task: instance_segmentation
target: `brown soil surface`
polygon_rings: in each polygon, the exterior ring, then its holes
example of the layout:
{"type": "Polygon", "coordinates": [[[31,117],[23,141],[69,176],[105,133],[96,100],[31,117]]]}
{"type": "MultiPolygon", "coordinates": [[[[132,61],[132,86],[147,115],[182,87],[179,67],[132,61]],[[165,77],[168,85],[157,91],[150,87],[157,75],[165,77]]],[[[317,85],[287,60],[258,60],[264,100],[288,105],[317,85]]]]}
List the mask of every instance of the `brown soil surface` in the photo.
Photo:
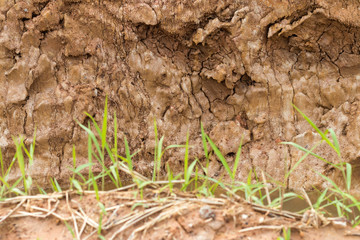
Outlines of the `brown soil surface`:
{"type": "MultiPolygon", "coordinates": [[[[60,181],[68,180],[72,163],[72,146],[76,145],[78,165],[87,162],[87,135],[73,119],[87,125],[86,111],[98,121],[102,120],[105,95],[109,100],[109,143],[117,137],[119,144],[126,135],[132,152],[142,149],[134,158],[134,168],[145,175],[151,175],[154,146],[154,133],[153,120],[157,119],[160,136],[166,135],[164,145],[184,143],[189,130],[192,157],[204,160],[200,134],[200,121],[204,124],[205,130],[219,147],[232,168],[236,151],[243,135],[243,149],[236,179],[245,180],[252,169],[263,171],[276,181],[282,181],[286,173],[303,154],[278,142],[293,141],[307,148],[313,146],[319,139],[309,125],[294,110],[291,103],[297,104],[321,129],[333,128],[339,138],[343,160],[353,164],[353,189],[359,193],[360,177],[360,131],[359,127],[360,111],[360,3],[356,0],[168,0],[0,0],[0,145],[6,164],[10,164],[15,152],[13,137],[23,135],[29,145],[36,129],[36,147],[34,165],[26,170],[40,186],[53,176],[60,181]],[[116,111],[118,118],[118,136],[113,136],[113,115],[116,111]]],[[[109,210],[103,220],[105,237],[109,238],[119,230],[118,239],[138,238],[153,239],[274,239],[280,235],[279,226],[293,227],[293,238],[314,239],[341,239],[349,229],[336,229],[328,226],[314,229],[297,219],[292,220],[280,214],[256,212],[250,205],[221,199],[195,200],[189,197],[173,197],[161,202],[152,200],[154,193],[146,191],[147,209],[139,206],[133,212],[130,207],[137,201],[130,192],[101,193],[101,200],[109,210]],[[209,218],[201,218],[199,211],[209,205],[213,214],[209,218]],[[263,229],[275,225],[276,230],[263,229]]],[[[54,194],[43,199],[19,198],[0,203],[0,239],[70,239],[71,235],[63,223],[64,218],[82,238],[94,231],[100,215],[94,195],[54,194]]],[[[317,171],[339,182],[336,171],[323,161],[310,157],[291,174],[286,184],[290,188],[327,187],[317,171]]],[[[163,163],[169,162],[175,174],[183,169],[184,149],[173,149],[165,154],[163,163]]],[[[324,145],[317,147],[317,153],[333,163],[339,163],[337,154],[324,145]]],[[[212,156],[209,171],[211,177],[223,176],[224,170],[216,158],[212,156]]],[[[17,179],[19,171],[13,171],[11,178],[17,179]]],[[[120,147],[119,152],[124,154],[124,147],[120,147]]]]}
{"type": "MultiPolygon", "coordinates": [[[[108,141],[113,141],[112,117],[115,110],[118,115],[118,135],[119,143],[126,135],[133,152],[142,149],[135,159],[135,165],[138,171],[149,174],[152,168],[154,140],[153,119],[157,118],[160,135],[166,135],[165,145],[185,142],[186,132],[190,130],[191,156],[201,158],[200,121],[231,164],[242,135],[244,145],[237,179],[245,179],[250,169],[261,169],[278,181],[284,179],[284,174],[302,156],[296,150],[277,143],[281,141],[294,141],[306,147],[312,146],[317,139],[311,128],[292,108],[292,101],[322,128],[333,127],[340,140],[344,160],[355,164],[360,156],[359,105],[360,33],[359,29],[360,3],[355,0],[296,0],[292,1],[260,0],[182,0],[161,1],[137,0],[0,0],[0,145],[7,163],[11,162],[14,152],[13,136],[24,135],[29,143],[37,128],[37,143],[35,165],[27,172],[40,182],[49,176],[68,180],[68,166],[72,164],[72,146],[76,144],[79,165],[87,159],[86,135],[73,119],[87,124],[88,118],[83,114],[84,110],[101,122],[105,95],[109,96],[110,125],[108,141]]],[[[287,187],[296,188],[323,184],[323,179],[311,170],[333,177],[334,170],[318,159],[310,158],[290,176],[287,187]]],[[[182,170],[183,150],[175,149],[167,153],[165,157],[177,172],[182,170]]],[[[323,145],[316,151],[329,161],[338,162],[336,154],[323,145]]],[[[210,165],[212,176],[219,176],[224,170],[214,157],[210,165]]],[[[358,185],[359,171],[354,171],[354,183],[358,185]]]]}
{"type": "MultiPolygon", "coordinates": [[[[208,240],[223,239],[275,239],[281,235],[282,227],[291,228],[291,239],[325,239],[329,240],[346,239],[358,239],[360,229],[353,229],[348,226],[339,228],[332,225],[334,221],[329,221],[327,226],[319,226],[325,223],[318,220],[319,228],[314,227],[315,222],[311,220],[306,220],[300,215],[285,212],[270,210],[227,198],[197,198],[189,194],[180,193],[174,194],[159,193],[153,190],[145,190],[143,200],[136,191],[129,190],[126,191],[100,192],[100,200],[105,206],[107,213],[102,219],[102,235],[107,239],[167,239],[171,240],[180,239],[208,240]]],[[[65,192],[48,195],[12,198],[0,203],[0,239],[48,239],[72,239],[73,237],[65,222],[72,228],[76,239],[97,239],[97,230],[101,211],[94,193],[87,192],[80,195],[76,193],[65,192]]]]}

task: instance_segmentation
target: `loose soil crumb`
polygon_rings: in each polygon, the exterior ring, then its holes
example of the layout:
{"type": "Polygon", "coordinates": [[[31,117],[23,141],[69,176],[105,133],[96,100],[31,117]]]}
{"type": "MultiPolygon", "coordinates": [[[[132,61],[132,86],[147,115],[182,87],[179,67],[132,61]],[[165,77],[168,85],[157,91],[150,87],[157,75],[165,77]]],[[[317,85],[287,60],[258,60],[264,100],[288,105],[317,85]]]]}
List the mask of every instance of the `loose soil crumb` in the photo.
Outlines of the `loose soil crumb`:
{"type": "MultiPolygon", "coordinates": [[[[177,193],[170,194],[153,190],[144,190],[143,200],[137,191],[131,190],[120,191],[99,192],[100,200],[105,207],[107,212],[102,218],[102,235],[107,239],[192,239],[196,240],[237,239],[275,239],[282,235],[282,229],[291,228],[291,239],[357,239],[360,234],[360,229],[354,229],[349,226],[343,227],[336,227],[331,224],[317,228],[312,227],[311,221],[302,221],[303,216],[287,212],[269,210],[240,201],[227,198],[197,198],[191,194],[177,193]]],[[[52,239],[57,240],[75,238],[80,239],[98,239],[98,225],[101,214],[101,210],[93,192],[85,192],[81,194],[73,192],[63,192],[46,195],[29,196],[12,198],[0,203],[0,239],[52,239]]]]}

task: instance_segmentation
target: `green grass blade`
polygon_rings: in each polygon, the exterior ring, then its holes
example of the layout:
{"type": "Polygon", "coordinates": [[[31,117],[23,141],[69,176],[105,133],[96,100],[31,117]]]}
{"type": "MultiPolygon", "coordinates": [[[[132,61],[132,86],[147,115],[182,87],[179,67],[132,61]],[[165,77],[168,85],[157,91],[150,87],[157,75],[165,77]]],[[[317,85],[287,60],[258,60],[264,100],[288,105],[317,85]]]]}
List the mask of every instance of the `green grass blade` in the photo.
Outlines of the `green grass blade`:
{"type": "Polygon", "coordinates": [[[324,201],[328,191],[328,188],[326,188],[321,194],[318,198],[315,204],[313,205],[314,209],[318,210],[320,207],[322,202],[324,201]]]}
{"type": "Polygon", "coordinates": [[[76,153],[75,146],[74,144],[72,150],[73,163],[73,167],[75,170],[76,166],[76,153]]]}
{"type": "MultiPolygon", "coordinates": [[[[88,161],[91,165],[92,163],[92,142],[91,137],[88,133],[88,161]]],[[[91,178],[93,174],[92,171],[92,167],[89,167],[89,172],[88,177],[91,178]]]]}
{"type": "Polygon", "coordinates": [[[73,167],[72,172],[73,170],[73,175],[70,179],[70,189],[72,189],[72,185],[73,185],[71,180],[75,178],[75,174],[74,170],[76,169],[76,154],[75,147],[73,144],[72,153],[73,163],[73,167]]]}
{"type": "MultiPolygon", "coordinates": [[[[323,158],[315,153],[314,153],[311,151],[293,142],[281,142],[281,144],[294,146],[295,147],[300,150],[306,153],[308,153],[313,156],[325,162],[329,162],[323,158]]],[[[321,143],[322,142],[318,142],[315,146],[319,146],[321,143]]]]}
{"type": "Polygon", "coordinates": [[[114,150],[115,154],[114,152],[115,159],[117,162],[118,145],[117,140],[117,119],[116,110],[114,113],[114,150]]]}
{"type": "Polygon", "coordinates": [[[92,179],[92,184],[95,192],[96,198],[98,202],[100,201],[99,196],[98,190],[98,186],[96,181],[93,175],[92,177],[91,181],[92,179]]]}
{"type": "Polygon", "coordinates": [[[333,129],[329,129],[329,131],[330,133],[334,144],[335,150],[340,158],[341,158],[340,146],[337,138],[335,133],[333,129]]]}
{"type": "MultiPolygon", "coordinates": [[[[95,176],[93,173],[92,175],[88,180],[83,183],[83,185],[91,185],[93,184],[93,179],[97,181],[98,180],[100,179],[105,175],[109,173],[105,171],[103,172],[102,172],[95,176]]],[[[91,189],[91,186],[90,187],[89,189],[91,189]]],[[[111,171],[109,170],[108,170],[109,172],[111,171]]]]}
{"type": "Polygon", "coordinates": [[[74,173],[79,174],[77,173],[81,173],[79,172],[84,169],[89,167],[90,169],[93,165],[93,164],[92,162],[88,162],[88,163],[83,164],[77,167],[74,171],[74,173]]]}
{"type": "MultiPolygon", "coordinates": [[[[337,204],[340,208],[345,210],[346,212],[350,213],[353,211],[351,209],[342,202],[340,201],[342,200],[337,200],[337,204]]],[[[343,216],[344,214],[343,210],[342,212],[341,210],[342,214],[343,216]]]]}
{"type": "MultiPolygon", "coordinates": [[[[116,164],[118,160],[118,154],[117,156],[118,151],[117,128],[117,118],[116,111],[114,111],[114,144],[113,157],[110,159],[112,160],[114,164],[116,164]]],[[[116,187],[122,187],[122,183],[120,177],[119,171],[117,167],[115,167],[115,173],[113,173],[114,177],[115,177],[117,182],[116,183],[116,187]]]]}
{"type": "Polygon", "coordinates": [[[33,164],[34,155],[35,147],[36,131],[36,127],[35,129],[33,139],[32,145],[31,143],[30,145],[30,149],[28,152],[24,144],[22,144],[24,150],[28,157],[29,161],[29,166],[32,166],[33,164]]]}
{"type": "Polygon", "coordinates": [[[55,178],[54,177],[54,181],[56,185],[58,192],[62,192],[62,190],[59,184],[55,178]]]}
{"type": "Polygon", "coordinates": [[[15,164],[17,157],[15,152],[15,155],[10,164],[10,165],[6,171],[5,174],[4,178],[5,178],[9,175],[13,165],[15,164]]]}
{"type": "Polygon", "coordinates": [[[26,193],[17,188],[14,188],[10,191],[19,195],[24,195],[22,196],[28,195],[26,193]]]}
{"type": "MultiPolygon", "coordinates": [[[[2,177],[0,177],[0,181],[2,182],[3,186],[4,186],[8,188],[10,188],[10,186],[8,182],[2,177]]],[[[22,179],[23,178],[19,178],[21,182],[22,179]]]]}
{"type": "Polygon", "coordinates": [[[219,183],[221,182],[217,182],[217,183],[212,184],[210,188],[209,189],[209,193],[210,191],[211,195],[215,195],[215,193],[217,189],[220,184],[219,183]]]}
{"type": "Polygon", "coordinates": [[[117,188],[121,187],[122,185],[119,173],[117,166],[118,165],[111,165],[109,169],[111,173],[114,180],[113,181],[113,182],[117,188]]]}
{"type": "Polygon", "coordinates": [[[161,163],[161,159],[163,154],[162,150],[163,140],[164,142],[164,137],[163,135],[159,141],[157,151],[157,158],[156,163],[157,169],[156,167],[157,175],[157,180],[159,180],[160,175],[161,163]]]}
{"type": "MultiPolygon", "coordinates": [[[[280,196],[272,200],[270,204],[268,204],[270,207],[275,208],[279,207],[281,203],[281,201],[286,202],[296,198],[298,198],[298,194],[291,192],[287,193],[286,193],[282,196],[280,196]]],[[[276,188],[270,192],[270,196],[271,195],[275,192],[279,190],[276,188]]]]}
{"type": "Polygon", "coordinates": [[[184,176],[185,182],[188,177],[187,175],[188,173],[188,168],[189,152],[189,132],[187,132],[186,139],[185,149],[184,162],[184,176]]]}
{"type": "Polygon", "coordinates": [[[206,138],[207,136],[204,130],[203,125],[202,123],[200,124],[201,128],[201,134],[203,146],[204,152],[206,159],[208,159],[209,158],[207,144],[206,138]]]}
{"type": "Polygon", "coordinates": [[[87,132],[90,137],[92,141],[95,145],[96,149],[97,149],[98,153],[102,155],[102,152],[99,144],[94,134],[90,129],[91,128],[86,127],[79,122],[77,120],[77,122],[81,128],[82,128],[87,132]]]}
{"type": "Polygon", "coordinates": [[[336,183],[332,180],[326,176],[320,173],[315,171],[317,174],[323,178],[335,188],[333,189],[339,192],[342,193],[342,192],[336,183]]]}
{"type": "MultiPolygon", "coordinates": [[[[304,152],[309,154],[330,165],[338,169],[340,169],[337,165],[330,162],[318,155],[311,151],[315,149],[309,150],[295,143],[291,142],[283,142],[280,144],[284,144],[293,146],[304,152]]],[[[316,147],[315,148],[321,144],[321,142],[319,142],[312,148],[316,147]]]]}
{"type": "Polygon", "coordinates": [[[30,153],[31,159],[33,159],[34,155],[35,148],[36,142],[36,126],[34,132],[33,141],[31,147],[32,147],[30,153]]]}
{"type": "Polygon", "coordinates": [[[80,181],[75,180],[77,179],[72,179],[71,182],[73,186],[74,184],[74,187],[79,191],[77,192],[82,192],[83,191],[81,186],[79,182],[80,181]]]}
{"type": "Polygon", "coordinates": [[[107,128],[108,112],[108,99],[106,95],[105,102],[104,113],[102,127],[101,136],[101,140],[102,152],[104,152],[105,143],[106,143],[107,128]]]}
{"type": "Polygon", "coordinates": [[[126,157],[128,165],[128,166],[131,172],[133,170],[133,166],[131,157],[129,145],[127,140],[126,136],[124,136],[124,140],[125,148],[126,157]]]}
{"type": "Polygon", "coordinates": [[[60,192],[62,191],[60,186],[55,178],[50,178],[50,180],[52,187],[55,192],[60,192]]]}
{"type": "Polygon", "coordinates": [[[154,182],[150,181],[141,181],[138,186],[138,188],[142,189],[143,188],[147,186],[148,185],[152,184],[154,182]]]}
{"type": "Polygon", "coordinates": [[[195,185],[194,188],[196,192],[198,189],[198,167],[196,164],[195,173],[195,185]]]}
{"type": "MultiPolygon", "coordinates": [[[[170,149],[175,148],[184,148],[187,146],[185,145],[178,145],[174,144],[174,145],[167,146],[163,151],[164,152],[170,149]]],[[[189,148],[191,147],[193,146],[189,146],[189,148]]]]}
{"type": "Polygon", "coordinates": [[[233,180],[234,180],[231,169],[230,168],[226,160],[217,147],[207,135],[207,140],[217,156],[223,165],[226,171],[231,178],[233,180]]]}
{"type": "Polygon", "coordinates": [[[358,218],[356,218],[355,221],[354,225],[353,223],[352,226],[353,228],[357,227],[360,223],[360,219],[358,218]]]}
{"type": "Polygon", "coordinates": [[[30,192],[31,188],[33,182],[31,176],[29,176],[24,180],[26,181],[27,191],[28,189],[27,194],[30,195],[31,195],[31,190],[30,192]]]}
{"type": "Polygon", "coordinates": [[[98,135],[101,136],[102,133],[100,132],[102,132],[94,118],[88,113],[86,112],[84,112],[85,115],[91,119],[92,123],[93,123],[95,128],[98,135]]]}
{"type": "MultiPolygon", "coordinates": [[[[113,157],[113,153],[114,153],[110,148],[106,142],[105,146],[106,152],[107,150],[108,155],[113,163],[114,164],[110,167],[114,167],[116,172],[116,174],[115,173],[114,178],[110,175],[109,176],[116,186],[119,187],[122,185],[120,177],[118,168],[116,167],[118,163],[118,161],[113,157]],[[116,175],[116,177],[115,176],[116,175]]],[[[117,160],[118,156],[118,154],[116,157],[117,160]]],[[[106,170],[106,165],[105,168],[106,170]]]]}
{"type": "Polygon", "coordinates": [[[325,133],[320,130],[304,113],[293,104],[292,104],[294,108],[298,111],[307,122],[318,132],[324,141],[326,141],[326,143],[336,151],[339,156],[340,156],[340,152],[338,150],[325,134],[325,133]]]}
{"type": "Polygon", "coordinates": [[[242,136],[238,150],[236,154],[235,160],[234,163],[232,177],[234,181],[236,174],[238,166],[240,159],[242,148],[243,136],[242,136]]]}
{"type": "Polygon", "coordinates": [[[216,185],[221,187],[222,188],[226,190],[227,189],[225,184],[224,183],[221,179],[221,178],[218,180],[207,176],[201,175],[199,173],[199,176],[203,177],[201,178],[206,178],[208,180],[215,183],[216,185]]]}
{"type": "Polygon", "coordinates": [[[22,145],[23,139],[21,138],[20,137],[19,142],[16,140],[14,140],[14,141],[16,148],[16,155],[18,162],[19,168],[23,179],[24,191],[27,193],[26,177],[25,162],[22,150],[22,145]]]}
{"type": "Polygon", "coordinates": [[[31,161],[32,162],[31,158],[30,153],[27,149],[23,142],[23,139],[21,139],[20,145],[22,149],[25,153],[25,154],[29,159],[29,166],[31,161]]]}
{"type": "Polygon", "coordinates": [[[98,230],[97,228],[98,237],[101,239],[105,239],[101,234],[102,228],[103,214],[101,213],[99,217],[98,230]]]}
{"type": "Polygon", "coordinates": [[[38,190],[40,194],[47,195],[46,191],[42,188],[38,186],[38,190]]]}
{"type": "Polygon", "coordinates": [[[2,175],[0,176],[4,177],[5,173],[4,172],[4,166],[2,153],[1,148],[0,146],[0,161],[1,173],[2,175]]]}
{"type": "Polygon", "coordinates": [[[14,189],[19,185],[22,180],[22,178],[19,178],[16,182],[15,180],[15,184],[14,182],[13,184],[9,189],[11,192],[12,190],[13,189],[14,189]]]}
{"type": "Polygon", "coordinates": [[[195,159],[190,165],[188,169],[187,170],[186,178],[183,180],[185,180],[185,184],[189,184],[189,183],[192,173],[197,161],[195,159]]]}
{"type": "Polygon", "coordinates": [[[131,156],[131,158],[132,158],[140,152],[141,152],[141,149],[138,150],[129,156],[131,156]]]}
{"type": "Polygon", "coordinates": [[[347,163],[346,164],[346,183],[347,191],[350,191],[351,187],[352,170],[352,168],[351,164],[347,163]]]}
{"type": "MultiPolygon", "coordinates": [[[[208,176],[209,162],[209,156],[207,143],[206,138],[207,136],[204,130],[203,125],[204,124],[200,123],[201,127],[201,134],[203,147],[206,160],[206,164],[204,168],[201,163],[200,165],[203,170],[206,176],[207,174],[208,176]]],[[[207,186],[207,179],[205,179],[204,184],[204,186],[207,186]]],[[[208,192],[207,189],[206,192],[208,192]]]]}
{"type": "Polygon", "coordinates": [[[76,240],[77,238],[75,234],[73,229],[72,228],[67,222],[68,221],[64,220],[64,223],[66,227],[72,236],[73,238],[73,240],[76,240]]]}
{"type": "Polygon", "coordinates": [[[168,184],[170,193],[172,193],[173,187],[173,182],[172,184],[173,178],[173,172],[172,172],[168,162],[166,164],[167,170],[168,180],[168,184]]]}
{"type": "Polygon", "coordinates": [[[251,185],[252,177],[252,171],[253,171],[251,168],[248,174],[247,181],[247,185],[251,185]]]}
{"type": "Polygon", "coordinates": [[[153,176],[152,180],[154,181],[156,180],[157,160],[157,154],[162,154],[157,152],[158,140],[158,136],[157,123],[155,117],[154,119],[154,128],[155,140],[154,157],[154,164],[153,162],[154,167],[153,172],[153,176]]]}
{"type": "MultiPolygon", "coordinates": [[[[285,178],[287,180],[290,175],[298,166],[309,154],[313,155],[316,155],[313,151],[315,148],[319,146],[321,142],[320,142],[315,145],[309,150],[306,149],[302,147],[301,146],[291,142],[292,143],[285,142],[280,144],[287,144],[292,145],[300,149],[301,150],[306,152],[294,165],[291,169],[291,170],[286,173],[285,178]]],[[[320,155],[319,157],[321,158],[320,155]]]]}

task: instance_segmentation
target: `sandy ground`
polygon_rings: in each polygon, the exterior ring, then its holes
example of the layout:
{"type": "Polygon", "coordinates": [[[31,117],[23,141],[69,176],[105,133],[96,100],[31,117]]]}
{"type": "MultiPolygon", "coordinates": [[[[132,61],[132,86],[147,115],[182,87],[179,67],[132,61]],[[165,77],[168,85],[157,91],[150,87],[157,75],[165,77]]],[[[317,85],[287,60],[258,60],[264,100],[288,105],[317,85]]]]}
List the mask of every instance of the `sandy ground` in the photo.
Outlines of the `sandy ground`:
{"type": "Polygon", "coordinates": [[[282,228],[291,228],[291,239],[359,239],[360,229],[354,229],[349,226],[342,227],[334,221],[316,220],[295,214],[284,212],[268,210],[241,201],[228,198],[198,198],[190,194],[179,193],[175,194],[162,193],[152,190],[144,191],[143,199],[133,189],[123,191],[100,192],[100,200],[106,208],[106,214],[102,214],[94,192],[87,192],[80,194],[73,192],[53,193],[55,194],[12,198],[0,203],[0,240],[12,239],[98,239],[99,220],[102,215],[101,234],[106,239],[167,239],[171,240],[180,239],[208,240],[219,239],[276,239],[282,235],[282,228]],[[318,229],[313,226],[319,224],[318,229]]]}

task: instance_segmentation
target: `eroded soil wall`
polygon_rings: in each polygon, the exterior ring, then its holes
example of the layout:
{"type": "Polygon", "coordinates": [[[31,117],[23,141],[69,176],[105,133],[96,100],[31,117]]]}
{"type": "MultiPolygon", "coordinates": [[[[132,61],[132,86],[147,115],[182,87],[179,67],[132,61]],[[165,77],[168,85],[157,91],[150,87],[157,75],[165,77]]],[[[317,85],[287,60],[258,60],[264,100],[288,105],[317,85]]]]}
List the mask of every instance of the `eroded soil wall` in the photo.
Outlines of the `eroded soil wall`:
{"type": "MultiPolygon", "coordinates": [[[[35,165],[28,171],[40,180],[50,176],[65,177],[69,174],[68,166],[72,164],[72,146],[76,145],[78,163],[85,161],[87,136],[74,120],[87,125],[88,119],[82,112],[86,111],[101,122],[105,96],[108,95],[110,115],[109,141],[112,141],[112,121],[115,110],[118,116],[119,140],[126,136],[133,151],[143,149],[134,160],[138,171],[148,173],[152,170],[154,139],[153,119],[157,119],[160,135],[165,135],[165,144],[184,143],[189,130],[193,156],[201,156],[200,121],[231,164],[241,139],[244,135],[242,158],[237,177],[244,180],[251,168],[262,169],[277,180],[283,180],[285,172],[301,157],[301,153],[278,143],[282,141],[294,141],[309,148],[318,140],[307,123],[292,107],[292,102],[301,109],[321,128],[333,128],[338,135],[344,160],[354,163],[359,159],[360,135],[358,124],[360,117],[359,99],[360,63],[360,4],[356,1],[269,1],[197,0],[172,1],[128,0],[119,1],[69,0],[0,0],[0,146],[8,163],[15,152],[12,136],[24,135],[30,143],[36,127],[37,140],[35,165]]],[[[309,186],[321,183],[321,179],[313,170],[332,176],[334,171],[321,161],[309,158],[291,176],[287,184],[291,187],[309,186]]],[[[181,171],[184,149],[168,151],[164,159],[170,162],[175,171],[181,171]]],[[[333,162],[339,161],[335,153],[325,146],[320,146],[317,152],[333,162]]],[[[219,176],[224,171],[214,157],[210,164],[210,175],[219,176]]]]}

